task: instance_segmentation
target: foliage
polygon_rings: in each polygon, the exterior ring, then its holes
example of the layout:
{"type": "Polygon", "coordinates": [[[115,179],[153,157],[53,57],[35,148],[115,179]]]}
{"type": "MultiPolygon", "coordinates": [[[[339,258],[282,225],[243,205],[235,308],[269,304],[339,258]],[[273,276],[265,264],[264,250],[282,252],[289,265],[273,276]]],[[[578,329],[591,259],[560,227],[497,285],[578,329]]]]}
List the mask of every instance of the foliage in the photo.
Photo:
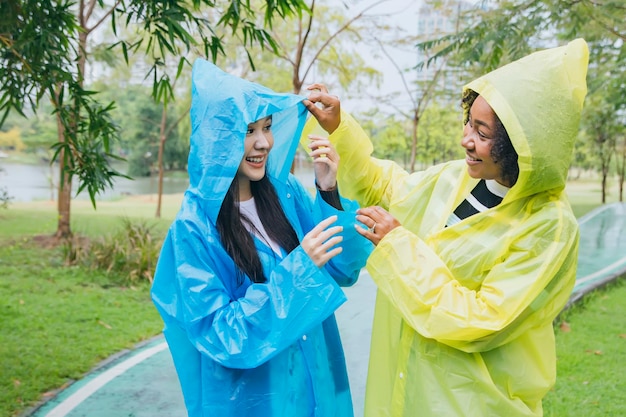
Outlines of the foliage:
{"type": "Polygon", "coordinates": [[[47,94],[54,102],[56,114],[65,134],[65,140],[56,144],[54,157],[61,155],[61,162],[68,180],[76,175],[80,182],[78,193],[86,188],[94,205],[96,193],[110,186],[112,177],[120,174],[108,167],[107,159],[115,156],[109,154],[111,142],[116,138],[116,128],[110,119],[111,104],[103,106],[93,97],[94,93],[83,88],[81,75],[77,76],[72,70],[77,53],[75,44],[72,40],[78,37],[79,27],[72,9],[73,3],[68,1],[36,0],[26,0],[18,2],[1,2],[3,19],[0,28],[0,76],[3,94],[0,98],[0,126],[4,123],[11,109],[23,115],[26,108],[36,110],[41,99],[47,94]]]}
{"type": "Polygon", "coordinates": [[[407,139],[409,135],[406,124],[392,117],[381,116],[377,109],[373,109],[361,115],[355,117],[358,119],[361,126],[371,139],[373,146],[373,156],[377,158],[395,160],[402,164],[406,165],[406,158],[408,146],[407,139]]]}
{"type": "Polygon", "coordinates": [[[336,93],[339,89],[355,92],[368,85],[381,83],[381,74],[364,60],[358,49],[362,42],[364,34],[375,29],[373,19],[366,12],[381,1],[367,7],[351,16],[353,7],[346,4],[340,6],[330,1],[307,0],[307,6],[312,13],[295,15],[276,23],[272,29],[272,37],[277,41],[278,51],[258,48],[248,48],[255,64],[251,73],[243,62],[237,62],[236,55],[228,56],[221,65],[238,67],[246,78],[263,84],[277,91],[291,91],[297,94],[307,94],[303,89],[307,83],[322,82],[328,86],[330,91],[336,93]]]}
{"type": "Polygon", "coordinates": [[[110,115],[115,105],[101,103],[96,92],[84,88],[89,35],[105,21],[110,20],[113,32],[117,35],[118,29],[131,26],[138,28],[139,38],[120,39],[112,46],[120,48],[127,63],[132,53],[144,53],[152,63],[146,76],[153,80],[152,94],[156,100],[166,104],[173,99],[174,91],[170,75],[160,70],[173,61],[178,61],[176,79],[188,62],[183,54],[198,47],[198,52],[214,59],[224,53],[221,30],[231,31],[246,48],[257,43],[276,50],[276,45],[266,28],[271,28],[275,18],[282,18],[308,10],[303,0],[265,0],[263,12],[254,8],[249,1],[215,2],[211,0],[183,1],[133,0],[117,2],[112,6],[100,1],[89,4],[67,0],[23,0],[0,3],[0,14],[3,18],[0,24],[0,128],[11,110],[23,115],[26,109],[36,110],[42,98],[46,95],[53,102],[59,128],[58,142],[54,146],[54,158],[60,161],[58,237],[70,237],[70,212],[72,180],[78,178],[78,193],[87,190],[94,208],[96,194],[111,186],[113,177],[122,175],[110,166],[110,161],[117,157],[111,153],[112,144],[118,137],[118,129],[110,115]],[[207,18],[207,10],[211,10],[214,19],[207,18]],[[262,13],[263,20],[256,19],[262,13]]]}
{"type": "Polygon", "coordinates": [[[433,165],[455,159],[463,158],[464,150],[459,144],[462,133],[461,108],[452,108],[435,103],[425,109],[422,115],[418,130],[419,141],[417,154],[421,162],[427,166],[433,165]]]}
{"type": "Polygon", "coordinates": [[[153,275],[161,246],[160,239],[155,238],[154,225],[149,225],[145,220],[139,221],[134,221],[128,218],[122,218],[122,230],[114,234],[94,239],[87,243],[81,242],[81,238],[76,237],[63,243],[63,252],[66,263],[73,265],[80,265],[93,270],[103,272],[113,278],[122,279],[115,284],[127,285],[134,285],[142,281],[152,282],[153,275]]]}
{"type": "Polygon", "coordinates": [[[54,110],[51,103],[47,101],[42,101],[39,106],[38,112],[33,114],[28,114],[26,118],[14,112],[9,115],[4,124],[4,128],[10,129],[18,129],[20,133],[20,138],[24,146],[23,152],[41,154],[46,160],[51,160],[52,154],[50,146],[58,140],[57,128],[58,128],[53,112],[54,110]]]}
{"type": "Polygon", "coordinates": [[[21,151],[26,147],[21,139],[21,133],[18,127],[14,127],[6,132],[0,131],[0,149],[9,149],[19,151],[21,151]]]}
{"type": "MultiPolygon", "coordinates": [[[[126,174],[132,177],[154,175],[156,167],[162,107],[150,97],[150,87],[134,84],[125,85],[124,78],[115,79],[116,75],[108,77],[106,86],[103,79],[94,84],[94,88],[101,91],[100,95],[107,100],[115,101],[116,107],[112,112],[112,116],[119,126],[120,136],[116,146],[115,152],[128,160],[128,170],[126,174]],[[112,84],[120,88],[111,88],[112,84]]],[[[165,144],[164,165],[167,170],[185,170],[188,156],[188,135],[179,134],[179,129],[188,129],[188,118],[184,118],[179,128],[171,131],[165,144]]],[[[185,98],[170,104],[171,109],[186,115],[189,105],[188,92],[181,93],[185,98]]],[[[167,121],[168,125],[175,124],[175,114],[168,114],[167,121]]]]}
{"type": "MultiPolygon", "coordinates": [[[[459,145],[461,130],[460,109],[451,109],[435,102],[424,111],[418,129],[418,136],[420,140],[418,144],[417,159],[421,167],[427,167],[442,162],[463,157],[463,150],[459,145]]],[[[375,109],[360,116],[360,124],[370,137],[373,144],[373,156],[383,159],[395,160],[402,164],[408,169],[410,165],[408,158],[410,146],[411,130],[410,122],[406,120],[399,120],[392,116],[385,116],[375,109]]]]}
{"type": "Polygon", "coordinates": [[[464,19],[472,23],[461,31],[418,43],[417,49],[424,52],[435,51],[432,55],[428,54],[427,64],[453,53],[459,53],[460,63],[471,64],[479,64],[483,72],[491,71],[506,62],[521,58],[535,49],[554,45],[554,39],[567,40],[582,36],[592,43],[609,39],[623,39],[625,34],[619,32],[619,28],[623,28],[623,19],[626,12],[626,7],[621,1],[607,0],[599,2],[591,0],[550,0],[544,1],[526,0],[520,1],[506,0],[497,2],[481,1],[478,7],[465,12],[464,19]]]}
{"type": "MultiPolygon", "coordinates": [[[[9,194],[7,189],[4,187],[0,187],[0,208],[4,208],[4,209],[8,208],[9,203],[12,198],[9,194]]],[[[3,167],[0,167],[0,175],[1,175],[3,171],[3,167]]]]}
{"type": "MultiPolygon", "coordinates": [[[[136,23],[143,36],[135,40],[120,40],[115,46],[121,47],[124,56],[127,61],[129,53],[141,51],[154,61],[147,75],[153,79],[153,95],[157,101],[169,102],[173,97],[173,91],[169,75],[160,71],[166,61],[167,56],[178,57],[178,77],[184,65],[188,63],[182,52],[198,48],[199,55],[216,60],[219,55],[226,55],[222,39],[224,28],[238,39],[245,50],[255,45],[277,50],[277,44],[266,28],[271,29],[276,19],[284,19],[289,16],[298,15],[309,10],[303,0],[266,0],[261,3],[239,0],[220,3],[209,0],[199,0],[192,3],[178,0],[167,2],[151,1],[147,2],[137,0],[118,10],[126,19],[126,24],[136,23]],[[264,7],[263,20],[256,19],[260,13],[259,6],[264,7]],[[215,13],[207,13],[208,8],[215,13]]],[[[115,13],[112,23],[116,28],[115,13]]],[[[250,64],[255,66],[249,53],[250,64]]]]}
{"type": "Polygon", "coordinates": [[[7,209],[10,201],[12,198],[4,187],[0,187],[0,208],[7,209]]]}
{"type": "MultiPolygon", "coordinates": [[[[624,127],[614,123],[615,115],[613,106],[605,101],[604,97],[596,96],[592,96],[587,101],[589,105],[584,108],[583,127],[583,134],[587,141],[593,144],[592,150],[594,158],[597,162],[596,166],[599,170],[602,177],[603,185],[606,181],[610,170],[612,159],[615,153],[617,140],[619,136],[619,131],[624,131],[624,127]]],[[[606,202],[606,197],[603,192],[601,203],[606,202]]],[[[603,191],[607,188],[603,186],[603,191]]]]}
{"type": "Polygon", "coordinates": [[[64,104],[63,99],[63,87],[57,95],[56,107],[55,112],[61,125],[65,140],[56,143],[52,145],[53,154],[52,161],[58,161],[63,169],[62,180],[67,178],[68,184],[74,176],[80,180],[76,195],[87,188],[93,206],[96,206],[95,196],[113,185],[113,177],[124,175],[116,170],[110,165],[110,161],[123,159],[111,152],[113,141],[118,139],[118,128],[113,121],[111,114],[114,104],[110,103],[104,106],[90,97],[94,92],[83,90],[79,85],[70,85],[72,104],[64,104]]]}
{"type": "Polygon", "coordinates": [[[0,13],[3,17],[0,24],[0,43],[2,47],[0,57],[0,77],[3,94],[0,103],[0,127],[12,109],[23,115],[26,107],[36,109],[40,99],[54,87],[56,83],[65,83],[74,79],[65,69],[74,53],[70,39],[77,35],[78,28],[69,1],[40,0],[24,0],[26,1],[0,2],[0,13]]]}

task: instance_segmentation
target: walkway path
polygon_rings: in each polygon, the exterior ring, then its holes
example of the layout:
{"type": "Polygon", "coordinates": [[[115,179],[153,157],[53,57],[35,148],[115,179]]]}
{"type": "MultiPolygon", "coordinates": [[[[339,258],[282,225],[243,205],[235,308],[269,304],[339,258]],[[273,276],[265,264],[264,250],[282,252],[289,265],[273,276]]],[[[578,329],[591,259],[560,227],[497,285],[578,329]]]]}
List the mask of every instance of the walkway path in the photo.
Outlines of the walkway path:
{"type": "MultiPolygon", "coordinates": [[[[102,365],[33,412],[29,417],[186,417],[185,410],[172,360],[163,337],[159,336],[131,351],[119,355],[102,365]]],[[[576,301],[587,292],[598,287],[615,278],[626,273],[626,204],[605,205],[580,219],[581,238],[577,282],[570,302],[576,301]]],[[[362,416],[369,347],[369,342],[375,294],[375,286],[367,273],[363,271],[357,285],[345,289],[349,301],[342,306],[336,313],[347,358],[348,371],[355,405],[355,416],[362,416]]]]}

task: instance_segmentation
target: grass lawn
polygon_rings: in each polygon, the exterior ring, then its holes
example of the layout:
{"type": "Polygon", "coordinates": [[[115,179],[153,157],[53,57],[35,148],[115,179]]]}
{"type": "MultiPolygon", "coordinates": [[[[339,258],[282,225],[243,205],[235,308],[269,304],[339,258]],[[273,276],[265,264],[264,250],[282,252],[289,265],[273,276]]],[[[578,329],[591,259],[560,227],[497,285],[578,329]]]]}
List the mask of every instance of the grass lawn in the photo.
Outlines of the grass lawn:
{"type": "MultiPolygon", "coordinates": [[[[62,248],[43,247],[31,238],[38,235],[51,235],[56,229],[56,206],[54,202],[41,201],[28,203],[12,203],[7,210],[0,209],[0,416],[17,416],[55,390],[81,377],[94,366],[111,355],[152,337],[161,331],[162,323],[149,297],[149,283],[145,282],[123,287],[115,284],[116,279],[100,271],[64,266],[62,248]]],[[[626,315],[626,285],[615,285],[588,298],[563,315],[569,325],[556,327],[559,375],[557,385],[545,401],[546,417],[581,417],[626,415],[626,401],[622,398],[626,388],[622,374],[626,363],[626,330],[623,319],[626,315]]],[[[99,202],[95,212],[89,202],[75,200],[72,205],[72,230],[77,234],[94,237],[110,234],[121,226],[121,217],[153,222],[155,238],[161,239],[179,207],[182,195],[164,196],[161,221],[154,219],[156,196],[134,196],[111,202],[99,202]]],[[[579,217],[600,204],[598,181],[581,181],[567,185],[575,213],[579,217]]],[[[611,201],[615,201],[616,195],[613,191],[611,201]]]]}
{"type": "MultiPolygon", "coordinates": [[[[32,240],[32,236],[53,234],[56,229],[56,206],[53,202],[12,203],[8,210],[0,210],[0,346],[0,416],[16,416],[55,390],[81,377],[99,362],[120,351],[152,337],[162,330],[162,322],[149,297],[149,282],[124,287],[114,285],[116,279],[101,271],[95,271],[82,267],[68,267],[63,264],[63,251],[61,247],[47,248],[32,240]]],[[[153,220],[157,200],[148,196],[132,197],[116,202],[100,202],[96,212],[87,201],[74,201],[72,208],[72,230],[77,234],[95,237],[109,234],[122,226],[121,217],[153,221],[155,238],[162,239],[180,204],[181,196],[166,196],[163,207],[164,220],[153,220]]]]}
{"type": "Polygon", "coordinates": [[[624,375],[626,370],[626,287],[626,279],[622,279],[602,290],[589,294],[560,317],[564,321],[555,327],[557,346],[557,383],[544,401],[544,417],[611,417],[626,416],[626,379],[624,375]]]}

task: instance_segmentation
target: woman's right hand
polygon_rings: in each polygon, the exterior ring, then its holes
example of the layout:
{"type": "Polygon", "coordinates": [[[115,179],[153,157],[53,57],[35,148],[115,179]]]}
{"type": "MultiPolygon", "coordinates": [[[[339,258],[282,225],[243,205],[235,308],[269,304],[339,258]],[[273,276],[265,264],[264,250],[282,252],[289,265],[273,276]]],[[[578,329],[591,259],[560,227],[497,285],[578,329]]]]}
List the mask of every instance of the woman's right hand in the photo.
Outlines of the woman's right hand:
{"type": "Polygon", "coordinates": [[[341,120],[340,99],[336,96],[330,95],[327,88],[324,84],[316,83],[306,88],[310,91],[307,99],[303,100],[303,102],[309,111],[317,120],[320,126],[327,132],[331,134],[335,131],[340,124],[341,120]],[[320,108],[315,105],[315,103],[320,103],[322,107],[320,108]]]}
{"type": "Polygon", "coordinates": [[[330,226],[337,221],[337,216],[335,215],[327,218],[322,221],[306,234],[301,242],[301,246],[318,268],[322,267],[331,259],[342,252],[342,247],[337,245],[342,242],[343,237],[337,234],[343,231],[343,226],[330,226]]]}

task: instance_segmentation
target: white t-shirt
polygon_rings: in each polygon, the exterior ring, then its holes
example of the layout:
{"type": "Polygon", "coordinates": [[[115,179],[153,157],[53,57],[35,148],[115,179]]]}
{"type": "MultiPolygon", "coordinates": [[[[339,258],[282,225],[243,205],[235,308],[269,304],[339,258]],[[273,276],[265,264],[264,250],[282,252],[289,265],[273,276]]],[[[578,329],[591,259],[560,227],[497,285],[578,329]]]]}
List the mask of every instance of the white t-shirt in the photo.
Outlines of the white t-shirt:
{"type": "Polygon", "coordinates": [[[254,198],[244,201],[240,201],[239,205],[241,213],[245,215],[252,223],[254,227],[253,227],[247,222],[242,222],[248,231],[256,236],[266,243],[273,251],[279,255],[283,255],[280,246],[272,239],[268,235],[259,217],[254,198]]]}

